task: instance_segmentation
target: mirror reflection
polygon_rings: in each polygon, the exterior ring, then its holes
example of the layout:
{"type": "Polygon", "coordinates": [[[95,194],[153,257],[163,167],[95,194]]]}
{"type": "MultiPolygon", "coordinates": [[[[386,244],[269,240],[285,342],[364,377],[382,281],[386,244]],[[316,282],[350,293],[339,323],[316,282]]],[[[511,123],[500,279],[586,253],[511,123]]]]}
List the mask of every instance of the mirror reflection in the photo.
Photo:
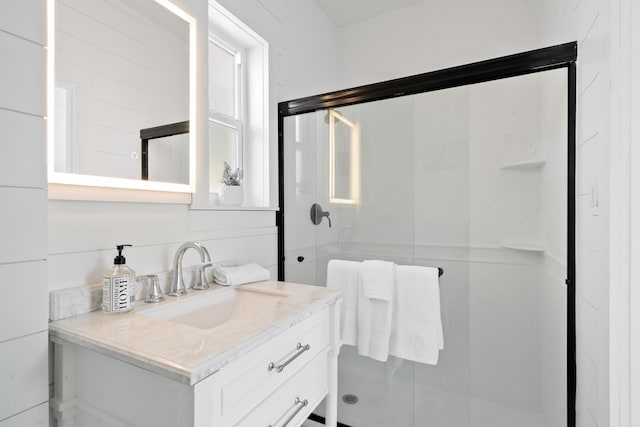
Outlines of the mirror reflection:
{"type": "Polygon", "coordinates": [[[348,119],[337,110],[328,110],[329,134],[329,149],[330,203],[337,203],[354,204],[359,202],[360,186],[360,143],[359,126],[348,119]]]}
{"type": "MultiPolygon", "coordinates": [[[[55,0],[55,100],[54,115],[55,127],[54,172],[142,180],[142,152],[141,130],[190,120],[189,85],[189,44],[190,24],[155,0],[55,0]]],[[[189,184],[189,138],[182,134],[179,141],[154,142],[152,160],[149,164],[148,180],[189,184]]]]}
{"type": "Polygon", "coordinates": [[[189,184],[189,147],[188,143],[189,121],[184,121],[140,130],[142,164],[141,179],[146,180],[182,184],[189,184]],[[173,159],[169,165],[167,159],[173,159]]]}

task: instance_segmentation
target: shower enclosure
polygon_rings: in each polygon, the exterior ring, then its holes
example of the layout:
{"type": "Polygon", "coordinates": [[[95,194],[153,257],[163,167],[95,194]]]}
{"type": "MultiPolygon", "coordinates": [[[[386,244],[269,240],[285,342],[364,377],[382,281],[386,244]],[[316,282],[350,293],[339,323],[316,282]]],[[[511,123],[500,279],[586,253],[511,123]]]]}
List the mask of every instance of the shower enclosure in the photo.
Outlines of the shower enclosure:
{"type": "Polygon", "coordinates": [[[390,357],[385,364],[358,355],[356,348],[343,345],[339,361],[339,422],[352,427],[418,426],[441,427],[555,427],[575,425],[574,233],[575,44],[573,43],[426,74],[280,104],[280,204],[279,279],[324,286],[329,259],[357,260],[376,259],[441,268],[441,307],[445,345],[435,366],[390,357]]]}

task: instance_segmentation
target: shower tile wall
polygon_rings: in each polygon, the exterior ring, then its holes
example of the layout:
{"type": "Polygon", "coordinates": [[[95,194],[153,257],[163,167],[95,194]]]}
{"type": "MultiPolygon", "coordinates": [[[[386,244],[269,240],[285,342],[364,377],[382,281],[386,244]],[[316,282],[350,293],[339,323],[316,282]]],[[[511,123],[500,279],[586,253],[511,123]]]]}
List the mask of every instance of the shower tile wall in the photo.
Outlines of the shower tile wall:
{"type": "Polygon", "coordinates": [[[469,156],[469,88],[455,88],[421,95],[414,97],[414,137],[413,158],[416,184],[413,197],[415,201],[414,216],[417,220],[414,225],[415,229],[416,257],[421,258],[419,247],[452,247],[467,248],[469,244],[469,211],[470,207],[469,156]]]}
{"type": "MultiPolygon", "coordinates": [[[[564,325],[563,284],[561,280],[549,282],[545,269],[540,267],[547,257],[537,252],[522,252],[501,248],[502,243],[518,243],[524,246],[544,246],[548,236],[556,236],[552,248],[564,247],[566,215],[564,174],[566,159],[566,126],[562,126],[566,109],[558,99],[558,79],[562,85],[567,74],[523,77],[475,86],[469,91],[453,90],[417,96],[416,111],[420,108],[420,100],[429,96],[432,103],[424,102],[421,126],[429,125],[423,139],[417,126],[416,140],[430,145],[416,159],[417,182],[434,183],[416,189],[416,224],[416,262],[421,264],[420,247],[438,246],[425,251],[425,257],[438,255],[429,265],[442,265],[447,256],[460,261],[447,268],[442,280],[443,316],[445,324],[445,347],[437,368],[416,364],[416,425],[428,420],[428,425],[508,426],[512,425],[553,426],[564,420],[563,412],[553,406],[543,388],[555,387],[552,396],[562,398],[562,388],[553,380],[564,376],[544,376],[553,368],[562,370],[564,353],[557,325],[549,324],[541,328],[542,310],[556,315],[553,319],[564,325]],[[556,164],[541,170],[504,170],[500,167],[511,162],[542,159],[548,154],[554,155],[556,164]],[[549,84],[557,106],[549,109],[546,117],[541,118],[542,88],[549,84]],[[549,336],[555,336],[558,350],[542,356],[541,348],[549,336]],[[420,175],[419,162],[424,158],[433,159],[431,169],[420,175]],[[555,290],[554,308],[546,308],[547,298],[555,290]],[[540,216],[546,217],[545,233],[540,233],[540,216]],[[442,111],[462,120],[453,124],[442,111]],[[447,163],[446,150],[459,164],[447,163]],[[446,107],[458,97],[457,109],[446,107]],[[466,246],[469,250],[455,252],[455,246],[466,246]],[[468,366],[461,378],[459,366],[468,366]],[[556,417],[543,418],[553,409],[556,417]],[[470,262],[466,270],[459,267],[466,261],[470,262]],[[466,319],[467,323],[451,321],[455,318],[466,319]],[[449,179],[438,179],[447,171],[449,179]],[[550,145],[556,153],[547,153],[550,145]],[[552,117],[559,114],[560,122],[552,117]]],[[[566,254],[560,253],[558,269],[562,270],[566,254]]]]}
{"type": "MultiPolygon", "coordinates": [[[[470,194],[471,215],[470,244],[475,247],[498,246],[504,243],[514,243],[531,246],[540,244],[539,210],[540,206],[540,169],[501,169],[502,166],[517,162],[541,159],[541,145],[539,127],[540,106],[538,96],[540,89],[540,77],[536,74],[474,85],[471,91],[469,106],[471,113],[469,126],[470,138],[469,147],[471,183],[470,194]]],[[[567,102],[561,93],[557,102],[567,102]]],[[[566,140],[554,141],[565,146],[566,140]]]]}

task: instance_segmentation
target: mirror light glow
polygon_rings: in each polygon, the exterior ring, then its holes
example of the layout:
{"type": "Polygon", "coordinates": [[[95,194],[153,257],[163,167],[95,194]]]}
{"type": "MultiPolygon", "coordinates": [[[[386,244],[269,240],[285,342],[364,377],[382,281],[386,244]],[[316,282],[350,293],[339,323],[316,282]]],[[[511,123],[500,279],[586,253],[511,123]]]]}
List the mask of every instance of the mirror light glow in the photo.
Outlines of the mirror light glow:
{"type": "Polygon", "coordinates": [[[330,203],[347,204],[359,204],[360,200],[360,178],[361,174],[360,167],[360,126],[350,121],[337,111],[332,109],[328,111],[329,117],[329,197],[330,203]],[[336,124],[338,123],[346,125],[349,129],[349,139],[348,144],[349,160],[348,193],[349,197],[341,197],[345,190],[338,188],[338,169],[337,165],[340,160],[339,158],[336,124]]]}

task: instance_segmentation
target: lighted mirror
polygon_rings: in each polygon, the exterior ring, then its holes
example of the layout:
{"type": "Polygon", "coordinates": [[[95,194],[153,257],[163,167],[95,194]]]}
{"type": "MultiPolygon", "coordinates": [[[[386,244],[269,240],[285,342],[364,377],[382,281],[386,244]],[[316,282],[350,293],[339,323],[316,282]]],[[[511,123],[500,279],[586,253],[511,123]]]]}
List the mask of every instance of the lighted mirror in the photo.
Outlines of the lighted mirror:
{"type": "Polygon", "coordinates": [[[195,183],[195,19],[167,0],[49,0],[48,117],[48,177],[50,183],[182,192],[193,192],[195,183]],[[186,132],[179,136],[169,135],[165,139],[155,136],[148,144],[149,152],[144,151],[144,135],[150,129],[163,129],[179,123],[186,124],[186,132]]]}
{"type": "Polygon", "coordinates": [[[360,194],[360,137],[359,126],[345,117],[338,110],[328,110],[329,130],[329,177],[330,203],[355,204],[359,202],[360,194]]]}

